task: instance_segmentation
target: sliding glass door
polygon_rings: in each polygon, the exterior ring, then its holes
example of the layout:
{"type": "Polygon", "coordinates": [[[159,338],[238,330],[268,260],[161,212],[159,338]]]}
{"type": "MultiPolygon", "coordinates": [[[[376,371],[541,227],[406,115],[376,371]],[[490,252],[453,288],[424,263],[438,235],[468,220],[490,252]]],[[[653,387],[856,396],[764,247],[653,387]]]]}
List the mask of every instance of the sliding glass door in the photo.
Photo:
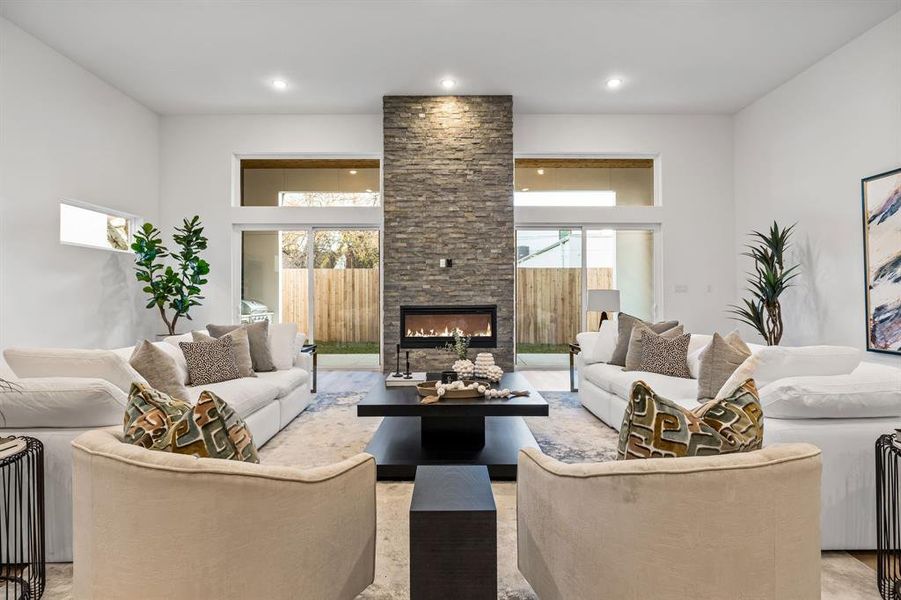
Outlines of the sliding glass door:
{"type": "Polygon", "coordinates": [[[582,319],[582,233],[580,229],[563,228],[559,229],[518,229],[516,233],[517,266],[516,273],[516,344],[518,365],[524,368],[537,368],[559,366],[568,352],[568,345],[580,330],[582,319]]]}
{"type": "Polygon", "coordinates": [[[309,228],[297,230],[242,231],[242,287],[241,318],[245,321],[268,319],[274,322],[296,323],[299,331],[305,333],[308,340],[317,343],[320,366],[331,368],[378,368],[380,363],[379,231],[375,229],[328,229],[309,228]]]}
{"type": "Polygon", "coordinates": [[[522,369],[537,368],[561,368],[568,365],[569,343],[574,342],[577,332],[598,329],[601,313],[589,310],[586,301],[590,290],[619,290],[621,311],[649,320],[655,318],[655,230],[593,227],[563,228],[517,228],[516,310],[516,340],[517,366],[522,369]]]}

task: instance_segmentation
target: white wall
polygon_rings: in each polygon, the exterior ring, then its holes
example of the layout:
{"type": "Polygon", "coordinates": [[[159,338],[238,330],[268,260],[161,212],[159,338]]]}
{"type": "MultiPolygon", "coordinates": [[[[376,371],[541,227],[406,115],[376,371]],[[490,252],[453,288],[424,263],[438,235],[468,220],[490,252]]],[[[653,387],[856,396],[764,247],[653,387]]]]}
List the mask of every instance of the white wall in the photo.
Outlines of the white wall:
{"type": "Polygon", "coordinates": [[[71,198],[137,214],[155,221],[158,215],[158,116],[0,17],[0,348],[12,345],[42,345],[96,347],[111,347],[134,344],[136,336],[158,333],[152,314],[143,308],[142,295],[132,273],[131,255],[59,244],[59,200],[71,198]]]}
{"type": "MultiPolygon", "coordinates": [[[[796,288],[788,292],[784,304],[786,327],[784,342],[790,345],[820,343],[849,345],[865,348],[865,309],[860,179],[901,166],[901,13],[897,14],[739,112],[735,118],[735,203],[736,253],[749,230],[763,228],[775,219],[784,224],[798,222],[795,238],[795,258],[801,265],[803,274],[796,288]]],[[[897,358],[869,353],[868,359],[898,362],[897,358]]]]}
{"type": "Polygon", "coordinates": [[[517,115],[514,120],[514,151],[519,155],[562,155],[593,154],[658,155],[660,163],[661,208],[628,207],[630,211],[652,211],[662,222],[662,317],[678,319],[686,324],[686,330],[696,332],[727,331],[734,326],[725,313],[726,306],[734,300],[735,257],[733,232],[732,123],[730,116],[648,115],[517,115]]]}
{"type": "Polygon", "coordinates": [[[206,298],[203,306],[191,312],[200,327],[209,322],[232,322],[235,309],[232,285],[239,285],[239,281],[232,281],[233,219],[232,198],[234,156],[255,154],[382,155],[382,115],[371,115],[275,115],[175,116],[161,118],[161,141],[160,222],[170,225],[188,216],[199,215],[206,226],[205,233],[209,238],[207,258],[211,266],[209,283],[204,290],[206,298]]]}

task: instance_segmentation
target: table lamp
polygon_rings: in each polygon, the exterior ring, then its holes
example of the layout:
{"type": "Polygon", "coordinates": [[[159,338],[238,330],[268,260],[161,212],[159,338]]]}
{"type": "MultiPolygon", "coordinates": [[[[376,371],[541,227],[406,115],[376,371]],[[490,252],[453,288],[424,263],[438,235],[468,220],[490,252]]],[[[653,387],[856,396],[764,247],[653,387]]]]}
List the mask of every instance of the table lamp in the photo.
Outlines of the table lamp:
{"type": "Polygon", "coordinates": [[[607,311],[616,312],[620,312],[620,290],[606,289],[604,290],[588,290],[588,311],[600,311],[601,313],[598,329],[600,329],[602,322],[608,319],[607,311]]]}

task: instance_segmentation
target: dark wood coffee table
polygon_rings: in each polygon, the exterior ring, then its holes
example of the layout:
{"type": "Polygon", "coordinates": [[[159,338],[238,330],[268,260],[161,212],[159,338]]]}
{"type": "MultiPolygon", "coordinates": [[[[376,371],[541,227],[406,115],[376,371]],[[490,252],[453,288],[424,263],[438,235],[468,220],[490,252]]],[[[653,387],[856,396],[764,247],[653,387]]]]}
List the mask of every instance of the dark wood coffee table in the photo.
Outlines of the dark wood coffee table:
{"type": "MultiPolygon", "coordinates": [[[[385,417],[365,450],[376,458],[378,479],[413,480],[418,465],[485,465],[493,479],[515,479],[519,449],[529,447],[537,448],[538,444],[522,418],[523,416],[548,416],[548,404],[524,377],[515,372],[504,374],[499,386],[513,390],[528,390],[531,396],[499,399],[443,400],[434,404],[422,405],[415,387],[387,387],[382,383],[377,384],[357,406],[357,415],[363,417],[385,417]]],[[[428,374],[429,379],[440,379],[440,374],[428,374]]]]}

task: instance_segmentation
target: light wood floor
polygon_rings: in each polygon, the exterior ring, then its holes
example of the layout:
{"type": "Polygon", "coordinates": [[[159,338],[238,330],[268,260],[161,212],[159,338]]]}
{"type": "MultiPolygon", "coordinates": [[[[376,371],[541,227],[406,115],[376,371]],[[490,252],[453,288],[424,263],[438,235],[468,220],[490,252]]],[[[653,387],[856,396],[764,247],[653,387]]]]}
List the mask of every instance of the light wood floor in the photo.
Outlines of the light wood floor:
{"type": "Polygon", "coordinates": [[[875,571],[877,562],[876,561],[876,551],[849,551],[848,553],[853,557],[875,571]]]}

